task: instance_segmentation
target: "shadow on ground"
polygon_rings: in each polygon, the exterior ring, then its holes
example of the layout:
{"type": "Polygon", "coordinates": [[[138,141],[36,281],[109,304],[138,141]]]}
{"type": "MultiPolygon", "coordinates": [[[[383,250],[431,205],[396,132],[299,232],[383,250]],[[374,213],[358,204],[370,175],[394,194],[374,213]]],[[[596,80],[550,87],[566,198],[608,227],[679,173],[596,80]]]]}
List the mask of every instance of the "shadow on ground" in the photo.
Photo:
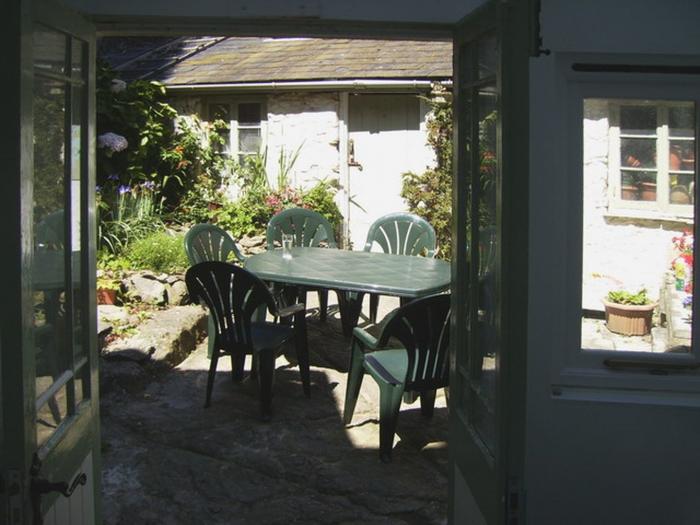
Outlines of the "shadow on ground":
{"type": "Polygon", "coordinates": [[[311,399],[304,397],[297,367],[283,355],[277,362],[272,421],[264,424],[260,419],[256,381],[231,382],[229,359],[221,359],[210,409],[203,408],[208,363],[205,341],[178,367],[159,371],[137,386],[111,388],[102,398],[103,480],[103,516],[105,524],[275,524],[298,523],[348,524],[420,524],[447,523],[447,411],[443,394],[438,395],[434,419],[427,421],[420,415],[419,402],[402,406],[392,464],[381,464],[378,455],[378,389],[371,379],[366,377],[351,427],[341,424],[349,342],[342,337],[337,312],[322,324],[312,310],[309,319],[309,341],[311,356],[311,399]]]}

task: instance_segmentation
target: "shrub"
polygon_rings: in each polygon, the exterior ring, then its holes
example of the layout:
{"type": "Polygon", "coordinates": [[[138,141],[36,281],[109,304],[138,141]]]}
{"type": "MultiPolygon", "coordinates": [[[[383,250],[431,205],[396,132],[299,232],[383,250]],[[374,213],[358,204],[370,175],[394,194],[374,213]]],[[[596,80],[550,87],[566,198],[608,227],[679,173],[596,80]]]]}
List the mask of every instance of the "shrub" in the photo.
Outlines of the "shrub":
{"type": "Polygon", "coordinates": [[[452,192],[452,107],[446,90],[437,84],[433,91],[433,97],[428,99],[432,112],[427,124],[428,133],[427,142],[434,149],[437,166],[418,174],[411,172],[404,173],[401,195],[405,200],[410,211],[426,219],[435,229],[439,251],[437,256],[449,260],[451,256],[452,192]]]}
{"type": "Polygon", "coordinates": [[[189,265],[184,248],[184,239],[182,234],[173,234],[167,231],[159,231],[138,240],[131,244],[125,254],[133,269],[145,269],[159,272],[172,273],[182,271],[189,265]]]}

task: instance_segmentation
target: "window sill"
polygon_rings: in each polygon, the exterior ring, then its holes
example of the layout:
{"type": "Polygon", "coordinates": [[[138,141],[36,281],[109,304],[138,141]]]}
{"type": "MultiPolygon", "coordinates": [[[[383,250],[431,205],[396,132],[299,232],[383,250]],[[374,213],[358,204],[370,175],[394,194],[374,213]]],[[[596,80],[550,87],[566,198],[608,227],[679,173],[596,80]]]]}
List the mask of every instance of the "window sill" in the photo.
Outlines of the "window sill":
{"type": "Polygon", "coordinates": [[[627,223],[644,221],[646,222],[687,225],[693,225],[694,221],[692,216],[682,216],[650,210],[622,209],[613,209],[608,211],[603,215],[605,219],[611,222],[622,224],[627,223]]]}

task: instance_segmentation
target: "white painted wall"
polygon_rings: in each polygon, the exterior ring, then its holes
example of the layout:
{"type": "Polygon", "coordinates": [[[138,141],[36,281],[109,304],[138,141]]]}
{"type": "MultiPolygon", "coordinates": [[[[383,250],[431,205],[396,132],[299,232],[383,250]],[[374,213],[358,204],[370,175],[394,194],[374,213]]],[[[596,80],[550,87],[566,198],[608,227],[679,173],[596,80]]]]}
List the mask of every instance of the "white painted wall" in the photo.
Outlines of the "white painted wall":
{"type": "MultiPolygon", "coordinates": [[[[698,437],[700,433],[700,378],[694,372],[655,377],[647,372],[614,372],[602,364],[604,353],[580,351],[580,338],[583,183],[581,178],[582,112],[574,96],[573,71],[565,66],[568,52],[577,52],[576,60],[598,62],[665,64],[682,61],[685,54],[687,63],[700,63],[700,43],[694,23],[700,18],[700,3],[677,0],[665,2],[542,0],[543,46],[553,52],[530,60],[530,208],[528,267],[527,417],[525,478],[527,523],[608,524],[697,524],[700,508],[696,495],[700,490],[698,437]]],[[[602,172],[604,163],[599,140],[586,159],[586,176],[602,172]]],[[[634,92],[651,81],[640,74],[626,76],[618,86],[634,92]]],[[[585,126],[590,138],[607,124],[590,114],[585,126]]],[[[596,245],[596,258],[601,262],[614,244],[596,245]]],[[[591,196],[599,212],[603,206],[600,185],[591,196]]],[[[698,79],[685,77],[674,85],[699,85],[698,79]]],[[[663,243],[665,234],[653,231],[652,243],[663,243]]],[[[590,222],[602,229],[600,215],[591,214],[590,222]]],[[[614,234],[624,243],[626,230],[620,228],[614,234]]],[[[650,249],[644,256],[652,260],[659,255],[650,249]]],[[[586,89],[586,80],[577,88],[586,89]]],[[[590,269],[594,259],[585,262],[590,269]]]]}

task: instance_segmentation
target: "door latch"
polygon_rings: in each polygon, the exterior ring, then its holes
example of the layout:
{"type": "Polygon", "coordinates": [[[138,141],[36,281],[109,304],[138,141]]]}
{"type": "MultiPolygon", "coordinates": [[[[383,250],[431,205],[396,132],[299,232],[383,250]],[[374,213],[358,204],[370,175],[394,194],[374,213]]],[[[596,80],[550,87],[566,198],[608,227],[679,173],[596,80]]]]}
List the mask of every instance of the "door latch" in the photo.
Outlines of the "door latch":
{"type": "Polygon", "coordinates": [[[35,453],[30,471],[30,494],[32,505],[34,525],[41,525],[43,522],[43,517],[41,513],[41,499],[42,495],[54,492],[58,492],[68,499],[75,490],[80,485],[85,485],[87,481],[87,475],[83,473],[78,474],[73,481],[69,485],[67,481],[53,482],[39,477],[42,463],[35,453]]]}

